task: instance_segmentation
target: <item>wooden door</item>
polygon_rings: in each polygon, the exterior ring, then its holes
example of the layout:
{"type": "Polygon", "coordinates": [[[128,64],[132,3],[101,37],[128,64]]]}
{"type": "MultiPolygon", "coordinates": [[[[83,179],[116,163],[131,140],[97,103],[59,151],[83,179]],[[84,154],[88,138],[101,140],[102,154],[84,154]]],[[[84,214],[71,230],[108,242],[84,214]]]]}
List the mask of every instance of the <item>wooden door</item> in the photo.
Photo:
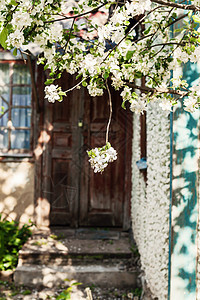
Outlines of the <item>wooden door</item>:
{"type": "MultiPolygon", "coordinates": [[[[50,202],[51,206],[50,221],[51,225],[63,225],[75,227],[80,226],[113,227],[129,227],[129,210],[131,175],[131,141],[132,121],[131,114],[122,109],[120,96],[116,93],[112,92],[113,107],[113,115],[109,137],[109,140],[118,153],[118,159],[107,167],[103,174],[95,174],[88,163],[88,157],[86,151],[92,148],[104,145],[105,141],[106,128],[109,114],[108,97],[107,93],[102,97],[93,98],[89,96],[87,90],[82,88],[81,90],[75,90],[61,103],[50,104],[46,102],[46,111],[45,115],[46,129],[49,139],[44,160],[46,174],[44,177],[44,193],[50,202]]],[[[66,89],[74,85],[74,78],[66,76],[62,81],[63,89],[66,89]]]]}
{"type": "MultiPolygon", "coordinates": [[[[118,152],[118,159],[109,165],[102,174],[94,173],[89,164],[88,163],[88,158],[86,154],[83,157],[83,165],[81,177],[80,196],[80,211],[79,224],[82,226],[108,226],[123,227],[124,223],[124,218],[126,215],[127,221],[129,219],[127,206],[130,199],[130,194],[129,187],[126,185],[131,182],[130,173],[131,164],[130,157],[130,153],[127,152],[127,147],[129,142],[129,151],[131,151],[131,132],[130,127],[132,123],[130,113],[125,111],[121,107],[121,99],[118,92],[117,93],[112,90],[112,97],[113,115],[109,135],[109,140],[111,144],[118,152]]],[[[108,94],[105,92],[104,96],[92,98],[88,94],[85,90],[84,123],[86,126],[83,133],[83,143],[91,148],[105,146],[106,129],[108,121],[109,115],[108,94]]]]}

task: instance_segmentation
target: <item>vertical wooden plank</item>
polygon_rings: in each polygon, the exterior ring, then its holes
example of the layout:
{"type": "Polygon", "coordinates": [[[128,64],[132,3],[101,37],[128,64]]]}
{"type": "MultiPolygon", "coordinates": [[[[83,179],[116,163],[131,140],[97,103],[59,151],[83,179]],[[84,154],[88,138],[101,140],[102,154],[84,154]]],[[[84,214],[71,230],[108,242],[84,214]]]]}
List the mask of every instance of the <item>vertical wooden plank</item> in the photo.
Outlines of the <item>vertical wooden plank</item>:
{"type": "Polygon", "coordinates": [[[37,98],[33,98],[33,150],[35,162],[35,191],[34,195],[35,203],[35,220],[38,227],[47,227],[49,224],[49,207],[48,203],[43,194],[44,183],[43,178],[43,156],[45,147],[46,139],[46,135],[44,129],[44,86],[45,76],[42,65],[37,65],[37,62],[35,60],[35,76],[36,88],[38,104],[35,103],[36,99],[37,98]],[[37,104],[39,109],[41,110],[37,110],[37,104]]]}
{"type": "MultiPolygon", "coordinates": [[[[172,190],[172,207],[171,216],[172,222],[171,235],[171,276],[170,281],[171,285],[170,298],[172,300],[176,299],[187,300],[196,300],[196,277],[197,239],[198,207],[198,174],[199,152],[198,143],[199,145],[199,110],[198,110],[191,114],[183,110],[183,106],[181,103],[174,113],[173,124],[173,167],[172,190]]],[[[199,77],[197,66],[188,63],[183,68],[183,79],[186,79],[192,86],[199,77]]]]}

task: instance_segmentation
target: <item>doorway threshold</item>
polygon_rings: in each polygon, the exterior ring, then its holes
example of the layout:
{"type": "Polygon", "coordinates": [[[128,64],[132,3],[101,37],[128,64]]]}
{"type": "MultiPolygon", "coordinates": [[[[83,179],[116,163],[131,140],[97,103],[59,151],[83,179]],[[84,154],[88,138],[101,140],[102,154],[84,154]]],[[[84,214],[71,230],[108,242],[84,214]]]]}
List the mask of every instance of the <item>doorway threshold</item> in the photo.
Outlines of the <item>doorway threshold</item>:
{"type": "Polygon", "coordinates": [[[54,234],[59,237],[64,238],[77,239],[82,240],[80,239],[87,240],[118,240],[123,237],[129,237],[129,233],[127,232],[123,232],[122,229],[118,228],[79,228],[75,229],[63,227],[51,227],[50,230],[51,234],[54,234]]]}

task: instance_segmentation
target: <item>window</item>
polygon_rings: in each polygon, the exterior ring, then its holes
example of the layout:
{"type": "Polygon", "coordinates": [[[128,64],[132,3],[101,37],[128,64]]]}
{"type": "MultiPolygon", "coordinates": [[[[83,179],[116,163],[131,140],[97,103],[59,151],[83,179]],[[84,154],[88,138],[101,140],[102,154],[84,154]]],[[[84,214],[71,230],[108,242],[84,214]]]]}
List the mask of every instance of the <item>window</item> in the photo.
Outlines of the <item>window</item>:
{"type": "Polygon", "coordinates": [[[29,153],[31,149],[30,150],[31,138],[31,78],[29,70],[27,65],[20,61],[11,62],[5,61],[1,61],[0,64],[0,132],[0,155],[6,154],[29,153]]]}

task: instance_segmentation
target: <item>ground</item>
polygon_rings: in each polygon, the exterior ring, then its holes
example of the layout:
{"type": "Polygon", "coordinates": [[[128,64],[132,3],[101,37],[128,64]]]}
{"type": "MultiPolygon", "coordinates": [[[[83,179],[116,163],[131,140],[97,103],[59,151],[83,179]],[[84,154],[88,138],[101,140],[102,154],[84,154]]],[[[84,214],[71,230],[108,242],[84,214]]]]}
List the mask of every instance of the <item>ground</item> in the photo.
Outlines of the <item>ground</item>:
{"type": "Polygon", "coordinates": [[[132,290],[112,288],[108,289],[99,288],[95,286],[92,286],[88,289],[90,290],[93,298],[86,298],[89,296],[85,288],[80,286],[74,286],[72,289],[71,298],[57,298],[66,289],[64,286],[56,288],[51,289],[47,288],[42,289],[35,289],[37,288],[32,289],[28,287],[18,286],[11,282],[10,283],[5,281],[0,281],[0,300],[45,300],[50,299],[54,300],[59,299],[63,300],[67,299],[76,300],[117,300],[126,300],[130,299],[135,300],[141,299],[135,294],[141,294],[141,289],[132,290]]]}

